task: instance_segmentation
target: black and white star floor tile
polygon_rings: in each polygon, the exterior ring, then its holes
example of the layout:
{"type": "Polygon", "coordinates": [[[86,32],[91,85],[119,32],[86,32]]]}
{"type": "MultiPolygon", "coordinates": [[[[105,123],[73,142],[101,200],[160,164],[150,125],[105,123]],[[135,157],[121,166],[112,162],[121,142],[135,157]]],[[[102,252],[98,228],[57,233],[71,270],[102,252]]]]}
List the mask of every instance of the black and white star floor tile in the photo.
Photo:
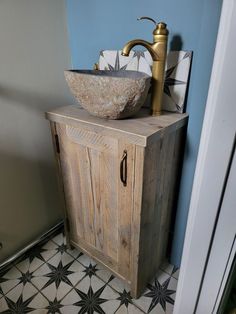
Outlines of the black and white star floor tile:
{"type": "Polygon", "coordinates": [[[109,313],[135,313],[139,314],[144,313],[134,306],[131,302],[126,303],[119,293],[111,288],[107,283],[105,283],[96,276],[91,277],[87,276],[75,287],[75,289],[71,290],[61,302],[64,306],[61,310],[62,313],[99,313],[104,314],[109,313]]]}
{"type": "Polygon", "coordinates": [[[177,269],[168,264],[164,264],[153,282],[147,286],[147,288],[143,295],[137,301],[130,296],[129,287],[92,259],[75,249],[71,250],[66,249],[64,234],[59,234],[42,247],[37,248],[22,261],[14,266],[10,269],[0,274],[0,313],[33,313],[37,314],[56,313],[75,314],[79,313],[132,314],[150,313],[155,314],[172,313],[177,283],[177,269]],[[45,250],[50,251],[45,256],[45,250]]]}
{"type": "Polygon", "coordinates": [[[13,288],[18,284],[20,283],[21,272],[14,266],[12,268],[5,271],[1,274],[0,275],[0,284],[1,294],[6,294],[13,288]]]}
{"type": "Polygon", "coordinates": [[[175,296],[177,285],[177,280],[166,273],[160,270],[159,270],[155,278],[152,283],[148,284],[146,290],[140,298],[134,301],[135,305],[139,306],[145,313],[157,314],[170,314],[173,312],[173,308],[175,296]]]}
{"type": "Polygon", "coordinates": [[[32,312],[36,310],[43,310],[47,307],[48,303],[48,300],[41,294],[39,292],[31,283],[27,282],[26,284],[21,283],[16,286],[4,297],[0,299],[1,311],[1,313],[25,313],[32,312]]]}
{"type": "Polygon", "coordinates": [[[66,247],[66,239],[64,234],[62,233],[59,234],[53,238],[52,237],[52,242],[54,242],[57,246],[57,252],[64,253],[62,252],[66,252],[70,255],[76,259],[77,259],[84,254],[79,251],[79,250],[73,248],[71,249],[66,247]]]}
{"type": "Polygon", "coordinates": [[[44,295],[51,301],[55,299],[60,300],[85,276],[84,267],[76,260],[70,255],[65,252],[64,254],[58,253],[36,270],[33,274],[32,282],[40,291],[44,295]]]}

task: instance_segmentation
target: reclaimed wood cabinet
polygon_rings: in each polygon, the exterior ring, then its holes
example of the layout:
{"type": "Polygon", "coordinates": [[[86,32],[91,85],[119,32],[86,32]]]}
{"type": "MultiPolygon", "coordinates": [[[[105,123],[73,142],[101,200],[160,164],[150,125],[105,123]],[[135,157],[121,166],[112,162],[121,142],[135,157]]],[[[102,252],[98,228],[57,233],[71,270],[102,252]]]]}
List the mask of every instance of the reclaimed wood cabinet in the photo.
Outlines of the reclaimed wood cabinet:
{"type": "Polygon", "coordinates": [[[170,218],[176,186],[176,181],[181,153],[183,146],[188,116],[184,114],[166,113],[158,117],[151,117],[147,110],[143,109],[133,118],[122,120],[107,120],[94,117],[79,107],[73,106],[66,106],[46,113],[46,117],[50,120],[53,139],[60,177],[61,185],[65,201],[65,226],[67,238],[70,245],[77,247],[112,271],[115,275],[126,281],[130,285],[132,297],[138,297],[142,292],[148,281],[154,277],[166,252],[170,218]]]}

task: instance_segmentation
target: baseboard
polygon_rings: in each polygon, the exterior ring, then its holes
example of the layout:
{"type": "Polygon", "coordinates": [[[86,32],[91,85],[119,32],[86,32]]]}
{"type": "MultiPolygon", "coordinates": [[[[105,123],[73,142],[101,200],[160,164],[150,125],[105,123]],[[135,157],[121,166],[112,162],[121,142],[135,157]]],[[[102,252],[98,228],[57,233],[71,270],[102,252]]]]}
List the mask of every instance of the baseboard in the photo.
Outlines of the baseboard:
{"type": "Polygon", "coordinates": [[[41,244],[45,242],[53,236],[60,232],[63,227],[63,221],[61,221],[49,230],[43,234],[38,238],[16,253],[12,256],[8,258],[1,263],[0,264],[0,272],[1,272],[10,267],[11,267],[12,264],[19,260],[20,261],[27,253],[27,252],[35,246],[41,244]]]}

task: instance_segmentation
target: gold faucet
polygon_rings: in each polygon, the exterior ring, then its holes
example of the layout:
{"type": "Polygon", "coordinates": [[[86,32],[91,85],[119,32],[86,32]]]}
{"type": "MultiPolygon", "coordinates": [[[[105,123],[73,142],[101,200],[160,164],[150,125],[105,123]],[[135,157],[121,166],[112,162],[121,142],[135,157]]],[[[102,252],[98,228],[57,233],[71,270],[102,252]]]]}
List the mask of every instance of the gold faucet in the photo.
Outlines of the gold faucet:
{"type": "Polygon", "coordinates": [[[156,27],[153,32],[153,44],[141,39],[137,39],[129,41],[123,48],[122,53],[123,56],[128,56],[132,48],[137,45],[141,45],[145,47],[149,51],[151,55],[153,60],[152,73],[152,97],[151,95],[152,103],[152,116],[161,115],[161,107],[162,99],[164,84],[165,66],[167,46],[168,36],[168,31],[166,27],[166,24],[162,22],[158,23],[151,18],[147,17],[141,17],[137,19],[140,20],[146,19],[154,22],[156,27]]]}

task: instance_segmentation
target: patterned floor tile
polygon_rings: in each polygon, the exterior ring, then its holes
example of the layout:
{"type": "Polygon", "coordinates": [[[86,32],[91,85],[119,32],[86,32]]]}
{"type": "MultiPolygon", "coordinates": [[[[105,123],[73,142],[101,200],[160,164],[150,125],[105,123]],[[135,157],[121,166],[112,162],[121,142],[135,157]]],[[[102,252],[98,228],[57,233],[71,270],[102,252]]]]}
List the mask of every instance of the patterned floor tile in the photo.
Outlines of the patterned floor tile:
{"type": "Polygon", "coordinates": [[[57,246],[56,250],[58,251],[56,252],[62,252],[60,253],[66,252],[70,255],[76,259],[77,259],[84,254],[76,248],[69,248],[67,247],[65,235],[62,233],[60,233],[52,239],[52,242],[57,246]]]}
{"type": "MultiPolygon", "coordinates": [[[[117,314],[143,314],[144,312],[139,309],[135,306],[131,304],[130,304],[128,308],[124,305],[120,306],[116,312],[114,313],[117,314]]],[[[109,313],[108,311],[107,313],[109,313]]]]}
{"type": "Polygon", "coordinates": [[[10,270],[7,270],[1,273],[0,276],[0,284],[1,294],[5,294],[20,283],[21,273],[17,268],[13,266],[10,270]]]}
{"type": "Polygon", "coordinates": [[[95,265],[97,264],[93,259],[88,256],[84,254],[80,255],[77,259],[81,264],[87,267],[91,264],[91,265],[95,265]]]}
{"type": "Polygon", "coordinates": [[[58,253],[45,263],[33,273],[32,283],[40,290],[42,294],[46,296],[51,303],[55,300],[61,300],[85,275],[85,268],[77,261],[71,256],[65,252],[64,254],[58,253]]]}
{"type": "Polygon", "coordinates": [[[52,241],[58,245],[66,244],[66,240],[64,235],[62,232],[60,233],[51,239],[52,241]]]}
{"type": "Polygon", "coordinates": [[[48,306],[48,300],[38,292],[38,290],[30,283],[25,283],[27,284],[20,283],[22,284],[19,284],[14,288],[4,297],[2,298],[6,301],[3,304],[3,312],[0,313],[27,313],[35,310],[44,309],[48,306]]]}
{"type": "Polygon", "coordinates": [[[134,301],[135,306],[136,305],[146,313],[158,314],[171,313],[173,312],[173,307],[175,296],[176,289],[177,285],[177,280],[165,272],[159,271],[156,277],[152,283],[148,284],[146,290],[140,298],[134,301]]]}
{"type": "Polygon", "coordinates": [[[179,268],[172,273],[172,277],[174,277],[177,281],[179,277],[179,275],[180,269],[179,268]]]}
{"type": "Polygon", "coordinates": [[[91,276],[87,275],[76,287],[75,291],[80,299],[75,305],[80,306],[81,310],[93,313],[93,311],[99,313],[115,313],[119,307],[121,303],[119,299],[119,294],[106,284],[94,275],[91,276]]]}
{"type": "Polygon", "coordinates": [[[112,278],[109,283],[110,286],[117,291],[121,293],[124,293],[124,291],[129,292],[130,290],[128,284],[125,283],[125,282],[118,278],[114,276],[112,276],[112,278]]]}
{"type": "Polygon", "coordinates": [[[173,312],[173,306],[175,295],[179,270],[166,262],[161,266],[161,270],[158,272],[154,281],[148,285],[142,296],[138,299],[132,299],[129,290],[129,286],[124,282],[116,277],[109,271],[89,257],[76,249],[67,249],[64,234],[60,233],[42,246],[37,246],[28,252],[27,256],[23,261],[19,262],[9,270],[0,273],[0,313],[24,313],[28,312],[38,314],[50,313],[73,314],[82,313],[123,314],[140,314],[144,313],[159,314],[169,314],[173,312]]]}
{"type": "Polygon", "coordinates": [[[172,265],[166,261],[161,265],[160,269],[172,276],[176,279],[178,279],[179,273],[179,268],[173,265],[172,265]]]}
{"type": "Polygon", "coordinates": [[[1,313],[9,309],[6,301],[4,297],[3,297],[1,298],[0,299],[0,313],[1,313]]]}

